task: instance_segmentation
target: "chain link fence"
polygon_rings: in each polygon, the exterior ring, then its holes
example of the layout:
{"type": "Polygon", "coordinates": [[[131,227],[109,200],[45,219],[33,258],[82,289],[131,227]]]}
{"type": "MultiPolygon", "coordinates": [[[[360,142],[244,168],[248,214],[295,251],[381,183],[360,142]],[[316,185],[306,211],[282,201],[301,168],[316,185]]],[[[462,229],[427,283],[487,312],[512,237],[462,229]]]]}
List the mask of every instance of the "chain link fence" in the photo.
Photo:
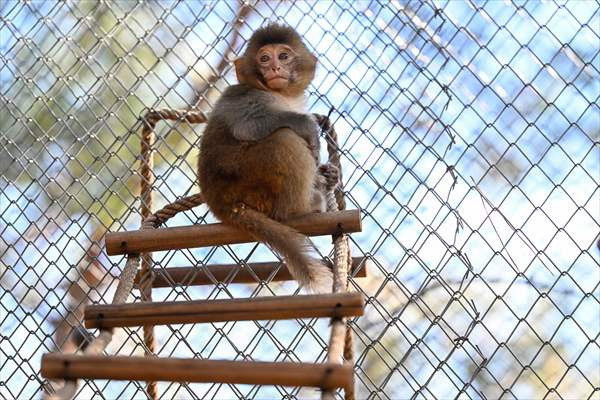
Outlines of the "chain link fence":
{"type": "MultiPolygon", "coordinates": [[[[558,2],[386,1],[252,2],[216,1],[3,1],[0,5],[0,341],[0,398],[36,399],[55,389],[39,376],[41,354],[51,351],[75,352],[84,348],[96,332],[84,330],[81,321],[84,304],[110,302],[125,258],[107,257],[103,249],[104,232],[139,228],[139,117],[153,107],[210,109],[225,86],[236,82],[232,64],[253,30],[271,20],[294,25],[320,60],[317,75],[310,89],[310,111],[330,116],[339,135],[347,207],[362,209],[363,233],[351,235],[353,255],[370,257],[369,276],[350,283],[367,298],[365,316],[350,322],[355,335],[357,398],[362,399],[542,399],[600,399],[600,264],[597,240],[600,229],[600,32],[600,5],[597,0],[558,2]]],[[[159,356],[276,361],[324,361],[329,328],[325,319],[162,326],[155,329],[159,356]]],[[[202,126],[168,121],[157,125],[156,162],[156,208],[196,191],[194,172],[202,126]]],[[[216,398],[220,399],[317,398],[317,391],[299,388],[167,383],[159,383],[160,398],[216,398]]],[[[156,267],[194,265],[199,274],[207,264],[271,261],[276,258],[264,245],[249,244],[155,253],[156,267]]],[[[296,293],[296,283],[260,282],[246,286],[223,281],[210,286],[179,285],[154,291],[154,300],[236,298],[296,293]]],[[[78,399],[145,399],[144,382],[87,381],[80,386],[78,399]]],[[[109,347],[108,354],[144,354],[142,329],[121,329],[109,347]]],[[[176,217],[169,226],[215,222],[204,206],[176,217]]],[[[328,237],[314,239],[324,256],[332,249],[328,237]]],[[[140,301],[136,290],[129,301],[140,301]]]]}

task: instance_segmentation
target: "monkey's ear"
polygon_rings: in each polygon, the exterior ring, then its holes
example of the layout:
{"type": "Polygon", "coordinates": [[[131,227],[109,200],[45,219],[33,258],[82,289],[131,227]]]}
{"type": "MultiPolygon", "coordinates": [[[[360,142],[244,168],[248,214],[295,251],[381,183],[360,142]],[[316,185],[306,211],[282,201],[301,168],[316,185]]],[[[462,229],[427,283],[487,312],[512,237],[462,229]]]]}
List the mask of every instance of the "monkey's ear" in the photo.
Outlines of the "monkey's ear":
{"type": "Polygon", "coordinates": [[[245,83],[246,83],[246,75],[244,69],[244,57],[240,57],[234,60],[234,62],[235,70],[237,79],[240,84],[245,83]]]}

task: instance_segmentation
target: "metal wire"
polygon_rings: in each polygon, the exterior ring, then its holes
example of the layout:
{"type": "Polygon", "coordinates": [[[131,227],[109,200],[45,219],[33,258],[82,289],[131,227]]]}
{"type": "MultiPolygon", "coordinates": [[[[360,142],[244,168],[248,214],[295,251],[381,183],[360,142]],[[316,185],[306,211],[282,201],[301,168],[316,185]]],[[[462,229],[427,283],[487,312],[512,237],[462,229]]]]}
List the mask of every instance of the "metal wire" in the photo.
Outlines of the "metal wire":
{"type": "MultiPolygon", "coordinates": [[[[364,317],[347,321],[355,335],[356,399],[388,399],[599,398],[600,309],[600,120],[599,116],[600,8],[598,1],[522,2],[421,1],[219,2],[166,1],[156,2],[30,2],[10,0],[0,3],[0,397],[27,399],[57,390],[38,375],[41,355],[47,351],[83,352],[96,332],[86,332],[81,322],[84,304],[111,302],[125,258],[107,256],[103,249],[104,232],[139,228],[139,175],[141,115],[164,108],[209,112],[223,88],[236,82],[232,62],[254,29],[271,20],[294,25],[319,59],[318,73],[310,88],[309,110],[328,116],[337,130],[346,209],[361,208],[364,232],[349,236],[352,255],[369,257],[369,277],[350,280],[350,289],[364,293],[367,304],[364,317]]],[[[321,362],[326,359],[330,328],[324,319],[156,326],[154,353],[163,356],[245,360],[321,362]]],[[[194,174],[202,126],[180,120],[158,124],[154,146],[155,210],[198,191],[194,174]]],[[[263,245],[243,245],[154,253],[153,268],[194,265],[197,273],[207,273],[206,264],[247,263],[272,260],[276,257],[263,245]]],[[[319,398],[320,393],[311,389],[159,382],[158,393],[163,398],[319,398]]],[[[153,301],[245,297],[295,293],[295,283],[258,282],[253,285],[230,284],[239,269],[233,269],[227,281],[201,287],[182,285],[153,290],[153,301]]],[[[77,398],[145,398],[144,382],[82,381],[77,398]]],[[[116,330],[106,354],[141,355],[148,351],[141,329],[116,330]]],[[[203,205],[170,219],[168,226],[215,222],[203,205]]],[[[333,254],[328,238],[314,239],[324,256],[333,254]]],[[[130,300],[143,300],[135,290],[130,300]]]]}

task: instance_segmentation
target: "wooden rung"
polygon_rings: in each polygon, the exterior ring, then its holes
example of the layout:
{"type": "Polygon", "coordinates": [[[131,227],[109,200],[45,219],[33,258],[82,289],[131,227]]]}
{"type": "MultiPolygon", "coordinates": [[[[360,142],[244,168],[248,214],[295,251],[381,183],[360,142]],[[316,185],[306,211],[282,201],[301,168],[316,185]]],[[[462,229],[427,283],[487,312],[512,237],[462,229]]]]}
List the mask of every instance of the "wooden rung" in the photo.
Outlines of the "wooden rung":
{"type": "MultiPolygon", "coordinates": [[[[188,286],[213,284],[212,276],[218,282],[226,282],[234,267],[238,270],[231,279],[230,283],[254,283],[267,280],[273,274],[271,281],[286,281],[293,280],[285,264],[278,269],[280,262],[261,262],[259,263],[249,263],[247,267],[238,268],[239,264],[220,264],[208,265],[204,268],[191,266],[182,267],[160,268],[153,269],[154,278],[152,286],[155,288],[164,287],[171,287],[175,285],[183,285],[188,286]]],[[[351,276],[356,277],[367,277],[367,262],[368,258],[362,257],[353,257],[352,264],[351,276]]],[[[141,275],[139,271],[135,278],[135,286],[139,285],[141,275]]]]}
{"type": "MultiPolygon", "coordinates": [[[[130,254],[136,254],[147,252],[219,245],[241,243],[254,241],[251,235],[227,225],[217,223],[178,227],[150,229],[122,232],[108,232],[105,237],[107,255],[130,254]]],[[[313,236],[355,232],[361,231],[360,210],[347,210],[327,213],[315,213],[287,222],[290,226],[307,235],[313,236]]]]}
{"type": "Polygon", "coordinates": [[[352,380],[352,366],[329,363],[318,364],[306,363],[273,362],[222,361],[174,358],[83,355],[49,353],[43,355],[41,365],[41,376],[50,379],[110,379],[121,380],[189,382],[270,385],[313,387],[325,389],[349,388],[352,380]]]}
{"type": "Polygon", "coordinates": [[[311,295],[275,296],[240,299],[201,300],[191,301],[149,302],[103,305],[90,305],[85,307],[84,318],[86,328],[105,328],[133,326],[214,322],[250,320],[274,320],[298,318],[359,316],[363,314],[364,301],[361,293],[346,293],[311,295]]]}

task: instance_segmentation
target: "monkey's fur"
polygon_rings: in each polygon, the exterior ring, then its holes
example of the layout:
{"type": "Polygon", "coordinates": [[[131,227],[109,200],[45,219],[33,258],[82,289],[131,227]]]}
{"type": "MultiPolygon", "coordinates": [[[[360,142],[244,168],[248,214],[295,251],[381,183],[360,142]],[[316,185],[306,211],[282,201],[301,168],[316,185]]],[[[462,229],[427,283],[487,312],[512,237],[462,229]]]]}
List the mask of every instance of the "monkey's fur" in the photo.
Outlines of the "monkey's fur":
{"type": "MultiPolygon", "coordinates": [[[[256,31],[252,36],[244,55],[236,61],[236,71],[240,84],[227,88],[215,106],[202,137],[198,167],[199,184],[209,209],[224,223],[235,226],[250,233],[257,239],[268,244],[284,258],[292,276],[304,287],[313,292],[330,292],[332,279],[331,270],[313,255],[313,248],[307,237],[280,222],[315,211],[324,211],[323,190],[327,180],[332,187],[337,183],[337,169],[328,165],[318,167],[318,128],[312,116],[295,105],[304,101],[304,91],[314,77],[316,59],[308,50],[297,33],[290,27],[272,24],[256,31]],[[293,50],[290,63],[284,65],[289,75],[287,86],[281,90],[271,90],[256,61],[257,53],[265,45],[284,44],[293,50]]],[[[287,54],[275,57],[287,61],[287,54]]],[[[273,65],[281,64],[278,59],[273,65]]]]}

